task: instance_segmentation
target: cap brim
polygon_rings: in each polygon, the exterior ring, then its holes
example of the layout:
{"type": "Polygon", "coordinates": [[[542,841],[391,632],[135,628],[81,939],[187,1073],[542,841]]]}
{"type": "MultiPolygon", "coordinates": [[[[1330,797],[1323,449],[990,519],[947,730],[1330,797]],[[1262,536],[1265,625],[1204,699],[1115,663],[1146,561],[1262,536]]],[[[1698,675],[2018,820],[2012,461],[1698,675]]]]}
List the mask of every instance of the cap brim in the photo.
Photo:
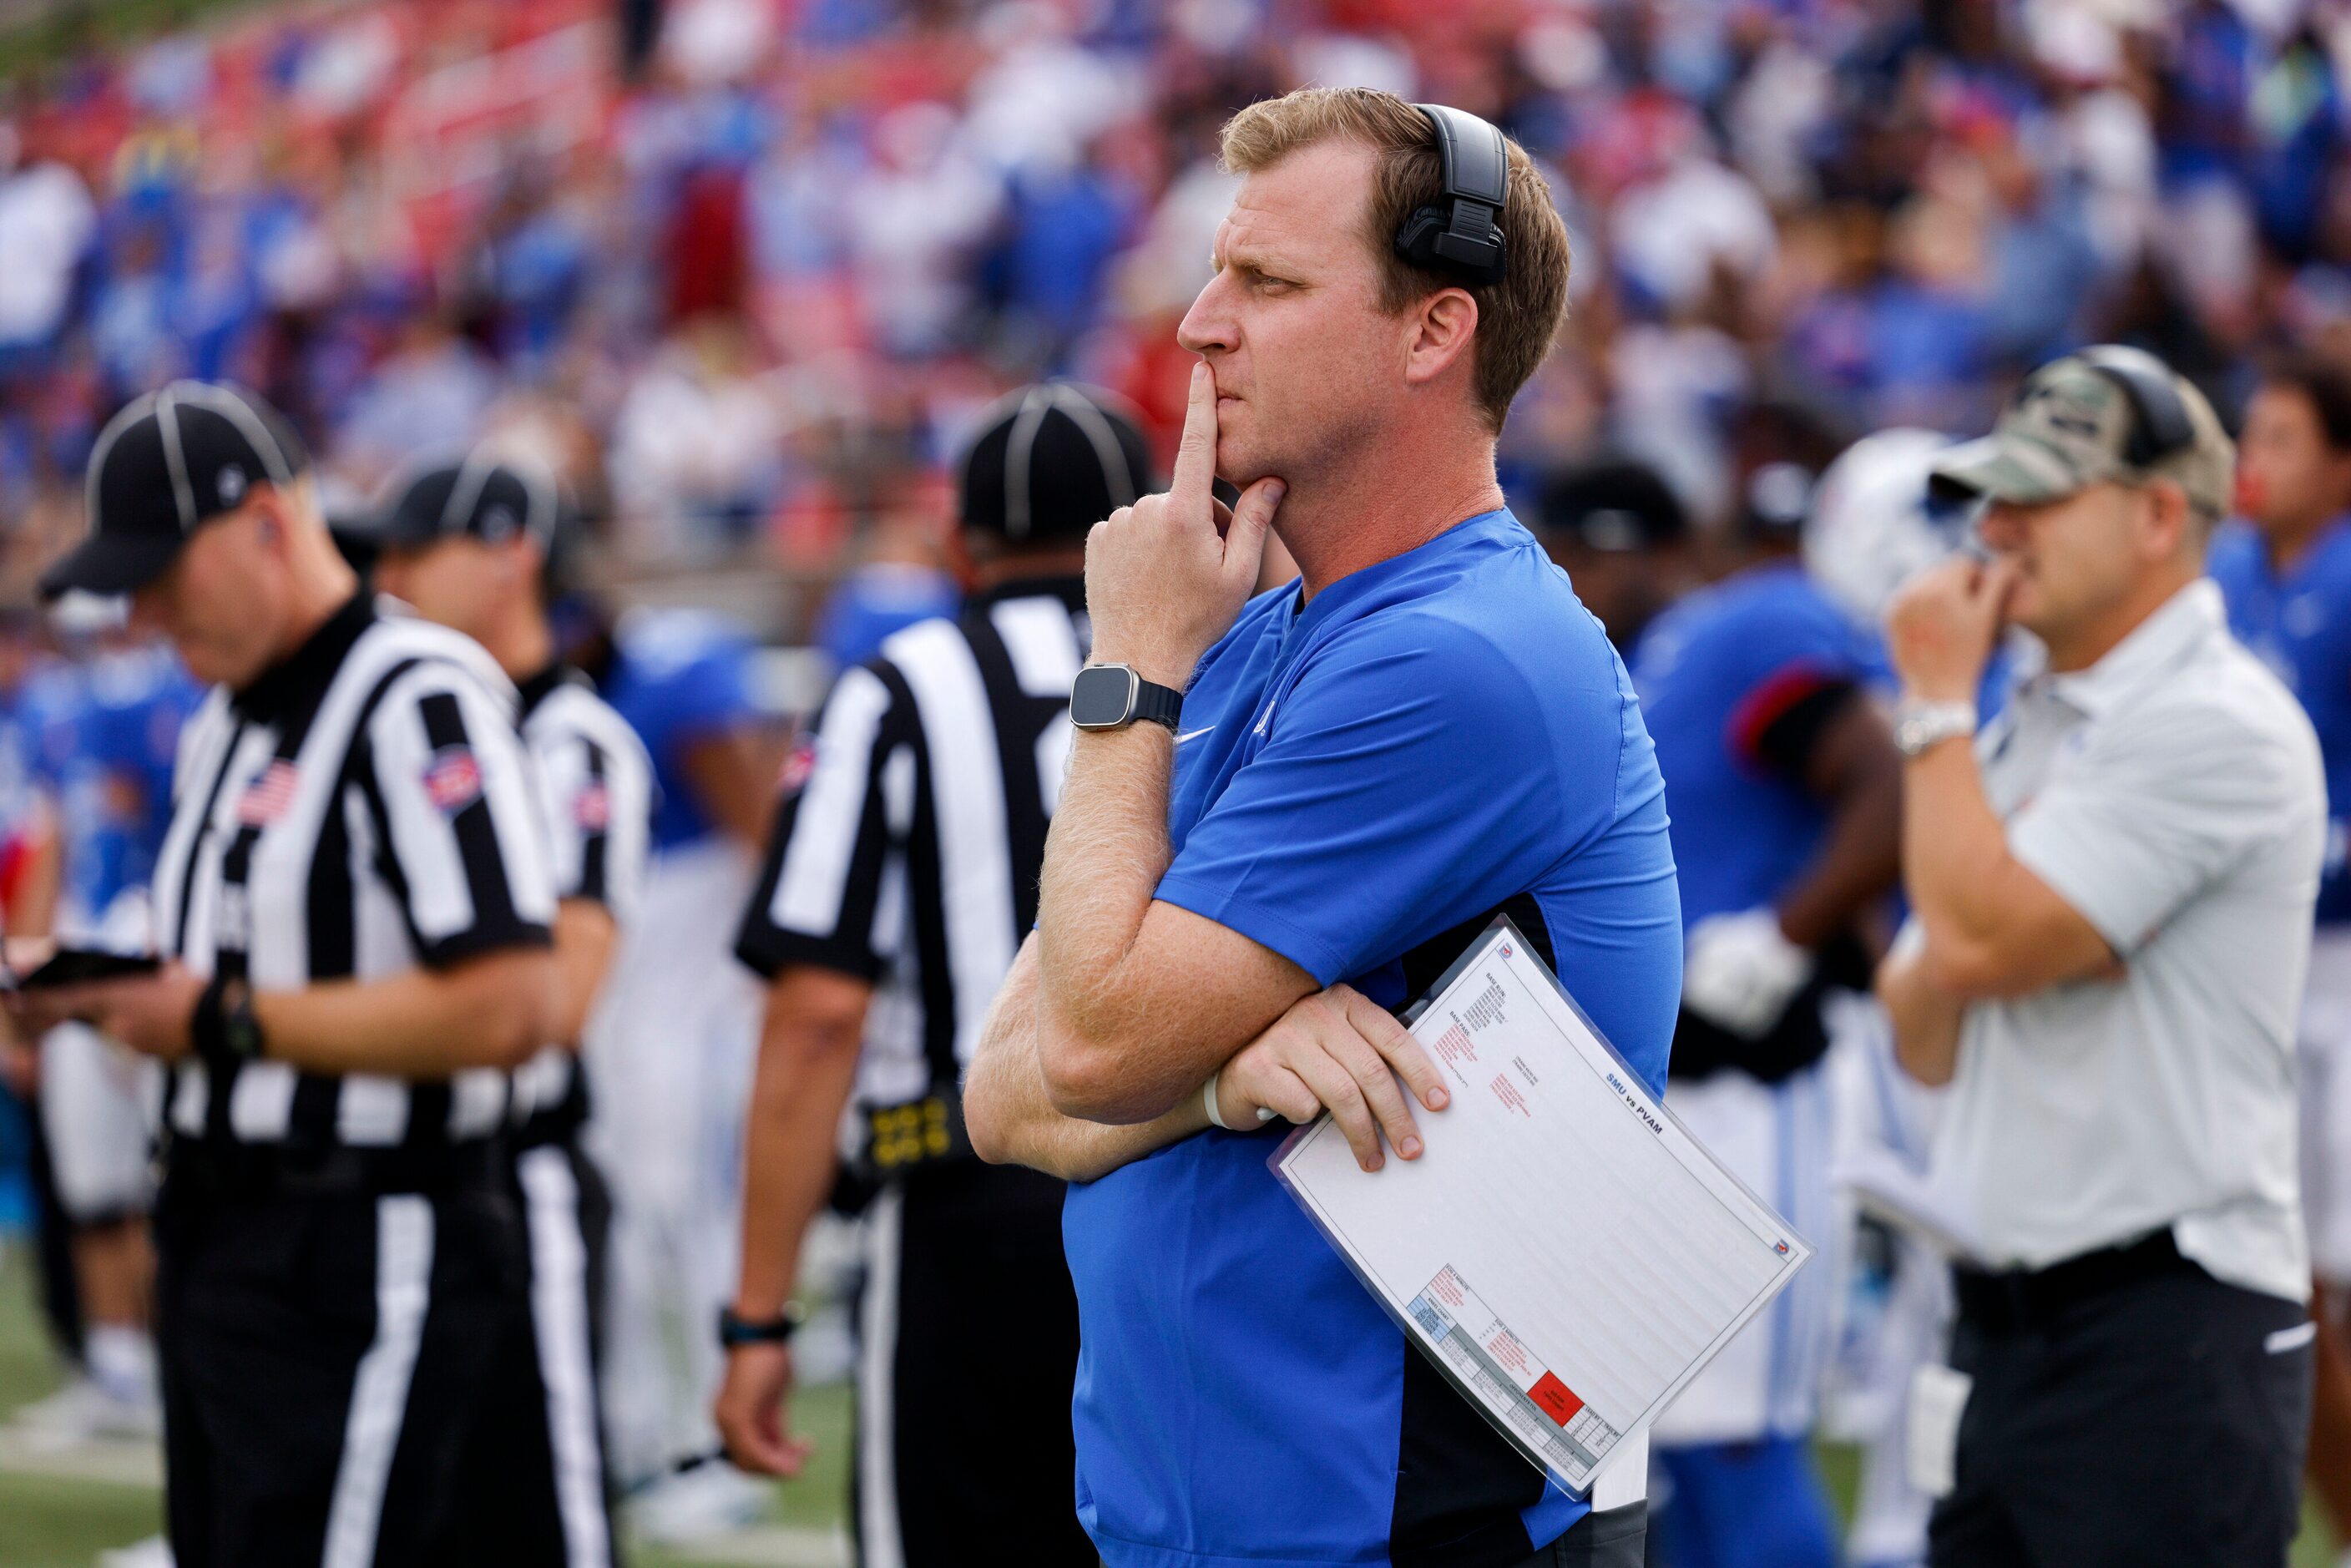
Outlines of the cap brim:
{"type": "Polygon", "coordinates": [[[2090,482],[2045,448],[1995,433],[1946,449],[1929,469],[1929,490],[1941,500],[1985,498],[2018,505],[2035,505],[2062,499],[2081,490],[2090,482]]]}
{"type": "Polygon", "coordinates": [[[43,600],[52,601],[73,590],[109,598],[130,593],[149,584],[169,569],[184,544],[184,537],[134,538],[93,534],[42,574],[37,586],[43,600]]]}

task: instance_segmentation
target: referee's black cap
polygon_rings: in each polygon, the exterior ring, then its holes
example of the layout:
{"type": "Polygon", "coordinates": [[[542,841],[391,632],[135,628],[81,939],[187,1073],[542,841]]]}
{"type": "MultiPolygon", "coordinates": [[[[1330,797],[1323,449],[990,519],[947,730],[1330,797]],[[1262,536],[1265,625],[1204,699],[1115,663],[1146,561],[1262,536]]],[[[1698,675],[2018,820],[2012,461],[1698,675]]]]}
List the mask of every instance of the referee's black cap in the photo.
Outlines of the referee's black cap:
{"type": "Polygon", "coordinates": [[[961,464],[961,523],[967,529],[995,534],[1016,543],[1081,540],[1093,525],[1155,488],[1149,450],[1131,405],[1110,392],[1068,382],[1051,381],[1011,392],[985,412],[961,464]]]}
{"type": "Polygon", "coordinates": [[[1544,528],[1573,539],[1594,551],[1618,554],[1679,543],[1689,531],[1686,511],[1670,486],[1649,465],[1629,457],[1610,455],[1559,470],[1544,482],[1538,512],[1544,528]]]}
{"type": "Polygon", "coordinates": [[[561,504],[555,477],[537,463],[477,448],[460,462],[443,463],[418,469],[396,484],[369,533],[379,550],[416,549],[445,538],[470,537],[493,545],[528,536],[551,554],[557,538],[561,504]]]}
{"type": "Polygon", "coordinates": [[[88,533],[81,544],[41,575],[39,591],[48,600],[76,590],[107,597],[132,592],[168,570],[189,536],[206,519],[237,509],[256,484],[287,485],[308,467],[308,452],[285,420],[261,398],[228,383],[178,381],[127,404],[102,430],[92,449],[87,477],[88,533]]]}

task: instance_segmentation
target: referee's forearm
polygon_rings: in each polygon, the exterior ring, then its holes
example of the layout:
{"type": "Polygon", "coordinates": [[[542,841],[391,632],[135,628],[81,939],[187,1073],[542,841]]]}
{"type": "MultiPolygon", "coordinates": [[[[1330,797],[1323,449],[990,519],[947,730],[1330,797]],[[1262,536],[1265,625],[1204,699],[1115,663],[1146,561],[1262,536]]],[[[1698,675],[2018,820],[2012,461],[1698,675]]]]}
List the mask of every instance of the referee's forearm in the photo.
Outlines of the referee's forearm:
{"type": "Polygon", "coordinates": [[[794,1293],[798,1260],[808,1230],[828,1197],[836,1170],[836,1132],[853,1089],[870,989],[845,977],[803,970],[787,970],[770,988],[745,1128],[744,1180],[739,1269],[733,1306],[746,1319],[773,1318],[794,1293]]]}
{"type": "Polygon", "coordinates": [[[549,1040],[557,981],[553,956],[546,948],[514,948],[483,954],[443,970],[412,969],[379,979],[328,981],[290,991],[257,991],[253,1005],[268,1056],[308,1071],[337,1074],[362,1072],[413,1079],[440,1078],[470,1067],[514,1068],[549,1040]]]}

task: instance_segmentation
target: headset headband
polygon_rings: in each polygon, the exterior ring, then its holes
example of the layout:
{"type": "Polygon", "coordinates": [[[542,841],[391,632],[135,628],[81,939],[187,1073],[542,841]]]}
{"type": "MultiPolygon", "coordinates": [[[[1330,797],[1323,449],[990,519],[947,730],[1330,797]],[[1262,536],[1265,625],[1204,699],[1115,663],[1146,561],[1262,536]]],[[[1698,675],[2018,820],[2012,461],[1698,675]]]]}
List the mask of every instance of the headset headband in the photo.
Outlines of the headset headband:
{"type": "Polygon", "coordinates": [[[1443,205],[1419,208],[1406,219],[1394,240],[1399,256],[1429,270],[1451,272],[1475,286],[1499,283],[1507,274],[1505,238],[1498,224],[1507,202],[1508,149],[1499,130],[1479,117],[1447,105],[1416,104],[1435,130],[1440,163],[1443,205]]]}
{"type": "Polygon", "coordinates": [[[2116,386],[2124,394],[2134,418],[2123,456],[2136,467],[2147,467],[2195,444],[2198,433],[2172,376],[2150,357],[2126,348],[2101,346],[2084,350],[2079,357],[2085,364],[2116,386]]]}

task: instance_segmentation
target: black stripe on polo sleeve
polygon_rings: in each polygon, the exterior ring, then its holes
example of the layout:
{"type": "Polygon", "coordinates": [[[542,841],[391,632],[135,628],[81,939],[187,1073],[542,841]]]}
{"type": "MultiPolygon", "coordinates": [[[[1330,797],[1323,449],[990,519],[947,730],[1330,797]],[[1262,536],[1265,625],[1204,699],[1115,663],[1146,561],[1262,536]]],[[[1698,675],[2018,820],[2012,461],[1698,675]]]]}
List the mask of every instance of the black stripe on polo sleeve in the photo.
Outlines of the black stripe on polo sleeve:
{"type": "Polygon", "coordinates": [[[549,945],[555,900],[533,779],[519,737],[493,698],[464,672],[426,668],[402,691],[389,695],[370,725],[366,792],[391,874],[421,962],[438,968],[495,948],[549,945]]]}
{"type": "Polygon", "coordinates": [[[736,952],[745,964],[767,978],[795,963],[818,966],[869,980],[877,979],[886,965],[873,940],[873,925],[893,838],[886,779],[894,756],[911,790],[913,758],[904,733],[912,719],[895,695],[900,683],[886,682],[871,667],[847,671],[830,695],[813,728],[799,737],[788,759],[761,870],[739,931],[736,952]]]}

